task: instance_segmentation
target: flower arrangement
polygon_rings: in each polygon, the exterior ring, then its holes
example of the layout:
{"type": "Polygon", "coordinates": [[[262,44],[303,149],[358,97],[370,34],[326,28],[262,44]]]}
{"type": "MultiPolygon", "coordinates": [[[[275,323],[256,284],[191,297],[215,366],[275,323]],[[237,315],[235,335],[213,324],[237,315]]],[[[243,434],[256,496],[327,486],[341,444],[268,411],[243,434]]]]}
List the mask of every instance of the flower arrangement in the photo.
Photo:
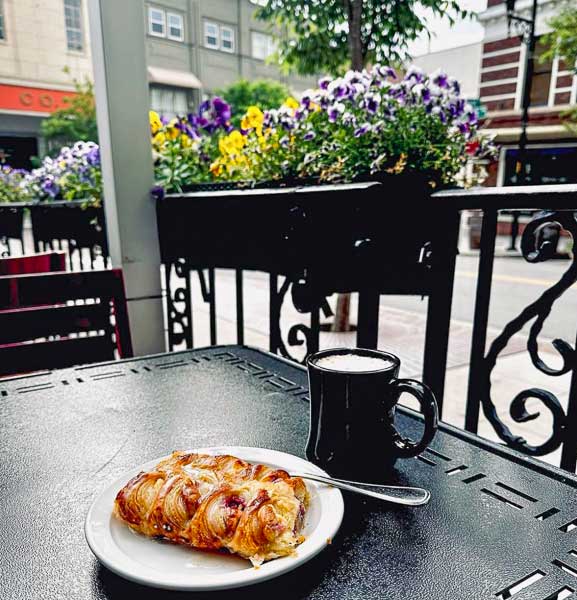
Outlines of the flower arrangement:
{"type": "MultiPolygon", "coordinates": [[[[279,108],[263,111],[258,106],[250,106],[240,120],[240,127],[233,128],[231,107],[219,97],[204,101],[196,112],[169,120],[150,111],[151,142],[155,166],[156,190],[181,191],[192,184],[218,182],[237,182],[244,185],[301,180],[324,182],[345,182],[383,177],[392,174],[419,174],[433,187],[457,183],[468,160],[491,156],[496,150],[488,139],[479,135],[476,111],[462,96],[458,82],[439,70],[429,76],[413,66],[401,77],[390,67],[377,65],[361,72],[349,71],[342,77],[320,79],[318,89],[306,91],[299,100],[289,96],[279,108]]],[[[27,172],[2,165],[0,172],[0,201],[13,201],[65,199],[86,199],[98,204],[102,195],[99,147],[94,142],[78,142],[72,147],[64,147],[56,158],[45,158],[40,168],[27,172]]],[[[476,181],[468,168],[470,184],[476,181]]]]}
{"type": "Polygon", "coordinates": [[[0,165],[0,203],[5,202],[26,202],[30,200],[30,192],[26,184],[27,171],[23,169],[15,169],[7,165],[0,165]]]}
{"type": "Polygon", "coordinates": [[[50,200],[59,198],[67,200],[74,200],[78,199],[87,200],[92,204],[99,204],[102,194],[102,182],[100,166],[100,152],[97,143],[80,141],[75,143],[73,147],[63,147],[55,158],[46,157],[39,168],[33,170],[25,176],[25,184],[31,196],[38,200],[50,200]]]}
{"type": "Polygon", "coordinates": [[[388,174],[417,173],[427,179],[431,186],[455,183],[469,159],[490,156],[494,151],[491,141],[479,135],[476,111],[462,96],[458,82],[440,70],[430,75],[412,66],[401,79],[391,67],[377,65],[361,72],[349,71],[344,77],[320,79],[319,89],[306,91],[299,100],[289,97],[279,108],[262,112],[257,106],[251,106],[241,120],[239,130],[230,127],[230,108],[218,97],[200,107],[200,115],[209,114],[199,125],[198,115],[163,123],[155,114],[150,115],[153,143],[160,133],[161,144],[157,146],[157,180],[168,189],[182,190],[187,184],[210,181],[257,182],[303,179],[324,182],[345,182],[362,179],[374,179],[388,174]]]}
{"type": "Polygon", "coordinates": [[[155,163],[155,179],[158,185],[169,190],[182,190],[184,185],[209,181],[213,179],[210,167],[219,150],[219,136],[232,130],[230,122],[231,112],[230,106],[219,97],[202,102],[197,113],[192,113],[184,117],[169,119],[161,117],[154,111],[149,112],[153,152],[155,163]]]}

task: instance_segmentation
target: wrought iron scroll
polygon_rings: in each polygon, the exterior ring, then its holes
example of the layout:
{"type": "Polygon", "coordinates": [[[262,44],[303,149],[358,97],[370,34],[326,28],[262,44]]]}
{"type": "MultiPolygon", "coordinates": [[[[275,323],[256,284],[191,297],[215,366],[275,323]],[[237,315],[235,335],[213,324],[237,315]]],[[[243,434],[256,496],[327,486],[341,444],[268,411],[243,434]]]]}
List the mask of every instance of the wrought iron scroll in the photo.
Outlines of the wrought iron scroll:
{"type": "MultiPolygon", "coordinates": [[[[539,298],[522,310],[518,316],[507,324],[501,333],[493,342],[481,365],[480,396],[484,413],[499,437],[510,446],[526,454],[534,456],[542,456],[559,448],[566,440],[567,416],[557,397],[551,392],[536,387],[522,391],[510,403],[510,415],[515,422],[522,423],[536,419],[540,416],[539,412],[529,413],[526,407],[528,399],[533,398],[538,399],[551,414],[553,419],[551,436],[543,444],[531,445],[521,436],[515,435],[499,417],[491,397],[491,374],[496,365],[497,359],[512,337],[521,330],[523,326],[534,319],[527,343],[527,348],[533,365],[542,373],[552,376],[559,376],[574,370],[576,366],[576,353],[574,348],[564,340],[556,339],[551,343],[564,362],[560,368],[552,368],[540,356],[538,346],[538,337],[555,301],[572,285],[577,281],[577,255],[573,255],[572,263],[559,281],[544,292],[539,298]]],[[[547,261],[555,255],[557,242],[561,228],[569,232],[574,240],[577,240],[577,222],[575,213],[567,211],[543,211],[536,215],[523,232],[521,247],[525,259],[532,263],[547,261]]]]}
{"type": "Polygon", "coordinates": [[[325,296],[317,294],[305,272],[303,276],[295,279],[287,276],[278,288],[278,275],[274,274],[270,276],[271,295],[270,300],[270,328],[271,342],[270,347],[271,351],[279,354],[285,358],[297,362],[304,363],[308,355],[318,350],[320,329],[319,314],[321,310],[326,318],[333,315],[325,296]],[[310,326],[302,323],[294,324],[289,328],[285,342],[282,336],[280,323],[284,301],[289,289],[291,293],[291,299],[297,311],[304,314],[309,313],[311,322],[310,326]],[[289,347],[298,347],[305,346],[305,352],[304,359],[300,360],[290,353],[289,347]]]}
{"type": "Polygon", "coordinates": [[[192,326],[192,315],[190,285],[190,274],[188,264],[184,258],[179,258],[174,262],[165,264],[165,283],[168,321],[168,346],[171,351],[184,342],[187,349],[193,347],[192,326]]]}

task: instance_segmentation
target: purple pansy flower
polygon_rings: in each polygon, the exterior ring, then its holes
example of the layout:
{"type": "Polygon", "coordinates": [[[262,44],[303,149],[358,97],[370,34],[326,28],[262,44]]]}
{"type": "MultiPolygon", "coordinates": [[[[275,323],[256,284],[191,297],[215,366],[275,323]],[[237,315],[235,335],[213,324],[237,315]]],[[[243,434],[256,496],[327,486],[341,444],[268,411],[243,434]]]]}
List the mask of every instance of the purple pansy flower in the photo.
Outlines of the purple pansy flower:
{"type": "Polygon", "coordinates": [[[444,89],[448,89],[449,85],[449,80],[448,76],[445,72],[439,69],[433,73],[430,77],[433,82],[439,87],[444,89]]]}
{"type": "Polygon", "coordinates": [[[371,127],[370,123],[366,122],[359,127],[354,131],[354,137],[356,138],[360,137],[368,132],[371,128],[371,127]]]}
{"type": "Polygon", "coordinates": [[[339,116],[343,114],[345,110],[344,104],[338,102],[329,107],[328,113],[328,118],[329,122],[334,123],[338,120],[339,116]]]}

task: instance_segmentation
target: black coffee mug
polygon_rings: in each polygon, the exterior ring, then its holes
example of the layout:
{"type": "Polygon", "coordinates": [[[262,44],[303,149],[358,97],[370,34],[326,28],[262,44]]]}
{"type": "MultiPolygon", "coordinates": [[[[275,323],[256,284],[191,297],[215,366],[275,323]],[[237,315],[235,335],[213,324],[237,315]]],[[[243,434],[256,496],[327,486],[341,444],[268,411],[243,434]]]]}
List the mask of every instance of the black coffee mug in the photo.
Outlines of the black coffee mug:
{"type": "Polygon", "coordinates": [[[354,479],[374,480],[392,469],[397,459],[413,457],[421,453],[433,439],[438,425],[438,409],[434,395],[426,385],[411,379],[397,379],[401,360],[393,354],[376,350],[353,348],[341,348],[320,351],[307,358],[310,396],[310,426],[306,452],[307,458],[333,475],[354,479]],[[401,436],[394,426],[395,406],[403,391],[413,395],[419,402],[424,418],[424,431],[421,439],[416,442],[401,436]],[[342,361],[345,356],[370,357],[371,370],[345,370],[329,366],[329,362],[342,361]],[[327,360],[328,357],[341,357],[327,360]]]}

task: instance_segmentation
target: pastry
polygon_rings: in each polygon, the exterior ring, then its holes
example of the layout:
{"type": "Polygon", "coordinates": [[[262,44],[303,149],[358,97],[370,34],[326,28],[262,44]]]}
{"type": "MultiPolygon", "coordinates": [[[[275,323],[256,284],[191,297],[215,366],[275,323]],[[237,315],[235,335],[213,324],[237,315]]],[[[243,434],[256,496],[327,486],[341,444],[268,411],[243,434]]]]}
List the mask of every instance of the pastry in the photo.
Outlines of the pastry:
{"type": "Polygon", "coordinates": [[[114,514],[132,529],[144,535],[168,540],[202,550],[221,550],[236,554],[250,560],[256,567],[265,561],[291,554],[304,538],[300,533],[309,499],[308,491],[302,479],[290,477],[286,471],[258,464],[254,465],[233,456],[225,455],[214,456],[182,452],[175,452],[149,472],[141,472],[127,483],[117,494],[114,506],[114,514]]]}

